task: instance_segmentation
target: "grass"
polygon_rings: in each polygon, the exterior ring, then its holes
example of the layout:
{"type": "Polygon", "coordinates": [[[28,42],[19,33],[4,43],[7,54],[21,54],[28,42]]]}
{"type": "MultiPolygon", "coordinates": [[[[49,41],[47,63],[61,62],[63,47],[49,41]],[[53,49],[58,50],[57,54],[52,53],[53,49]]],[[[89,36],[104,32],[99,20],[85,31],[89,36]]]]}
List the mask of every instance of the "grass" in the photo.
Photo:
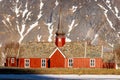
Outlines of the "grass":
{"type": "Polygon", "coordinates": [[[119,75],[120,74],[120,70],[118,69],[119,70],[111,69],[86,69],[72,68],[46,68],[32,69],[17,68],[2,68],[1,66],[0,70],[0,74],[76,74],[80,75],[85,74],[96,74],[97,75],[104,74],[108,75],[107,74],[119,75]]]}

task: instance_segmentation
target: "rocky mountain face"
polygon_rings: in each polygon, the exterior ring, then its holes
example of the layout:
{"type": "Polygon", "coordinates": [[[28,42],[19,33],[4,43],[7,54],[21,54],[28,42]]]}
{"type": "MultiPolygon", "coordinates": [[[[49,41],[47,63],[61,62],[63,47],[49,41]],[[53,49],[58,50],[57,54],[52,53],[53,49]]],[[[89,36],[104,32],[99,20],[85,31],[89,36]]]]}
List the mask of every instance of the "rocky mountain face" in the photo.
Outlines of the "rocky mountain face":
{"type": "MultiPolygon", "coordinates": [[[[19,43],[30,42],[34,41],[41,42],[54,42],[55,37],[58,26],[59,20],[59,18],[60,0],[0,0],[0,46],[4,45],[4,43],[12,41],[19,42],[19,43]]],[[[65,32],[67,42],[76,41],[86,40],[90,40],[92,44],[96,44],[99,40],[102,40],[106,42],[111,46],[113,46],[113,44],[120,44],[120,4],[120,0],[61,0],[62,18],[63,31],[65,32]]]]}

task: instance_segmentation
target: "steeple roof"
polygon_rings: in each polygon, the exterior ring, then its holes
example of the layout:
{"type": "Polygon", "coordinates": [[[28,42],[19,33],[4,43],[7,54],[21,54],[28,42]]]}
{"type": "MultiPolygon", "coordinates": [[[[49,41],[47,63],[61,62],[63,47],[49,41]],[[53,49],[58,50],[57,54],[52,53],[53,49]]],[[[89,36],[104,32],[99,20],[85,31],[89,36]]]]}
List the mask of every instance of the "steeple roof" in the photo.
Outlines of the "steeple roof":
{"type": "Polygon", "coordinates": [[[62,18],[62,0],[60,0],[60,3],[59,8],[60,6],[59,12],[59,16],[58,25],[58,29],[56,33],[56,35],[65,35],[65,32],[63,31],[62,18]]]}

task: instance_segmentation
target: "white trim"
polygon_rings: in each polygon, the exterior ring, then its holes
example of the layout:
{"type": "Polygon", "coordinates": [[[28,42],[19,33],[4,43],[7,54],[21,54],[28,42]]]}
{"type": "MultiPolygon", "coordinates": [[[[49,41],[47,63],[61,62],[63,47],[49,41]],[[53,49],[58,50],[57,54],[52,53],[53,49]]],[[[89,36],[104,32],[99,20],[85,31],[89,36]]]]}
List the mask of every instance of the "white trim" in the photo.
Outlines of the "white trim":
{"type": "Polygon", "coordinates": [[[91,59],[90,60],[90,67],[91,67],[95,67],[96,63],[95,59],[91,59]],[[95,61],[94,62],[94,65],[92,66],[91,64],[91,60],[95,61]]]}
{"type": "Polygon", "coordinates": [[[54,53],[58,50],[62,55],[65,59],[66,57],[65,56],[58,47],[57,47],[49,57],[50,59],[52,57],[54,53]]]}
{"type": "Polygon", "coordinates": [[[116,63],[115,65],[115,69],[119,69],[118,65],[116,63]]]}
{"type": "Polygon", "coordinates": [[[24,59],[24,67],[26,68],[30,68],[30,63],[30,59],[24,59]],[[29,66],[26,66],[26,62],[27,64],[26,60],[28,60],[29,61],[28,65],[29,63],[29,66]]]}
{"type": "Polygon", "coordinates": [[[73,66],[73,62],[74,64],[73,58],[72,58],[68,58],[68,68],[72,68],[73,66]],[[69,66],[69,60],[71,59],[72,61],[72,66],[69,66]]]}
{"type": "Polygon", "coordinates": [[[41,68],[46,68],[46,59],[41,59],[41,68]],[[42,60],[45,60],[45,66],[42,66],[42,60]]]}
{"type": "Polygon", "coordinates": [[[15,63],[15,58],[11,58],[11,63],[15,63]]]}

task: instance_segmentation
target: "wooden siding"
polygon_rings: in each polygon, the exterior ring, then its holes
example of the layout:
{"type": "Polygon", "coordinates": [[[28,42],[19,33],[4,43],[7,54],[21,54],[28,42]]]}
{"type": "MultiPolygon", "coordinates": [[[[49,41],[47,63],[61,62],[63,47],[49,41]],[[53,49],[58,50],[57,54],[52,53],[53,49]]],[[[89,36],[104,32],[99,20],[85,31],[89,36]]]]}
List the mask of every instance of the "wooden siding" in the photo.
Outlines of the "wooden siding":
{"type": "Polygon", "coordinates": [[[65,66],[65,59],[63,55],[61,54],[59,50],[56,50],[54,54],[51,56],[50,61],[50,68],[64,68],[65,66]]]}
{"type": "MultiPolygon", "coordinates": [[[[52,58],[43,58],[44,59],[46,60],[46,66],[44,68],[113,68],[115,69],[115,63],[103,63],[103,62],[102,58],[66,58],[61,54],[59,50],[55,50],[57,51],[50,57],[52,58]],[[95,66],[91,67],[90,64],[90,60],[93,59],[95,60],[95,66]],[[71,67],[69,67],[68,63],[69,64],[68,60],[69,62],[69,59],[72,59],[73,61],[73,66],[71,67]]],[[[14,63],[11,63],[11,59],[13,58],[7,58],[6,61],[6,66],[11,67],[18,67],[25,68],[25,59],[31,60],[30,61],[30,66],[27,68],[43,68],[42,65],[41,64],[42,60],[41,62],[42,58],[21,58],[17,58],[19,59],[14,58],[14,63]]]]}
{"type": "Polygon", "coordinates": [[[115,63],[109,63],[105,62],[107,63],[103,63],[103,68],[111,69],[114,68],[115,70],[116,66],[115,63]]]}
{"type": "Polygon", "coordinates": [[[14,57],[8,57],[6,60],[6,64],[5,65],[9,67],[17,67],[17,59],[14,57]],[[12,62],[12,59],[14,59],[14,62],[12,62]]]}
{"type": "Polygon", "coordinates": [[[41,68],[41,58],[30,58],[30,68],[41,68]]]}
{"type": "Polygon", "coordinates": [[[41,58],[19,58],[19,63],[18,67],[26,68],[25,67],[25,59],[29,59],[30,61],[30,68],[41,68],[41,58]]]}
{"type": "Polygon", "coordinates": [[[24,58],[19,58],[18,61],[18,67],[24,68],[24,58]]]}
{"type": "Polygon", "coordinates": [[[95,62],[95,66],[93,67],[90,66],[90,59],[92,58],[74,58],[73,61],[73,68],[102,68],[102,65],[103,63],[101,58],[94,58],[95,62]]]}

